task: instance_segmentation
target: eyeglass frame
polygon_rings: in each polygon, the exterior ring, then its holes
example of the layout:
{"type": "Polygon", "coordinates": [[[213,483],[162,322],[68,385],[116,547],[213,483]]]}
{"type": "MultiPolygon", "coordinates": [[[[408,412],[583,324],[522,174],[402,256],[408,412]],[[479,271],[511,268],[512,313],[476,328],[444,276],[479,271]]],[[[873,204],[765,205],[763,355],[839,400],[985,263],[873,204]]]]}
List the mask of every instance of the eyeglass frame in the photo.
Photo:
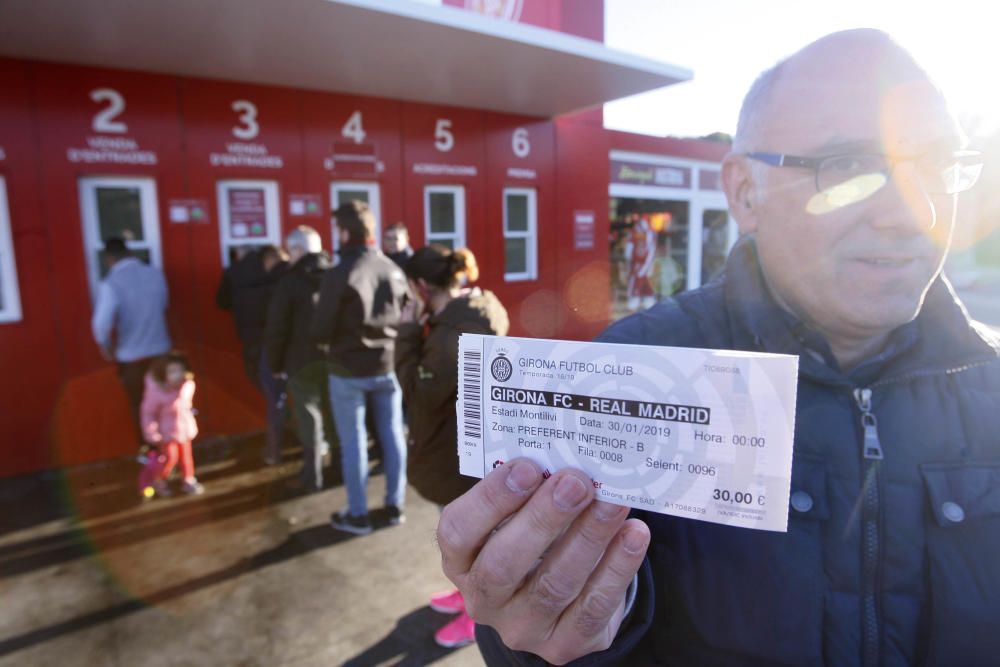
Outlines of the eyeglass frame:
{"type": "MultiPolygon", "coordinates": [[[[893,170],[898,163],[919,160],[923,155],[904,157],[893,157],[886,154],[869,151],[863,151],[833,154],[815,157],[810,157],[768,152],[753,151],[742,154],[746,157],[774,167],[784,167],[812,169],[814,177],[814,185],[817,192],[822,192],[819,182],[820,166],[825,161],[839,158],[861,156],[876,156],[884,159],[888,167],[885,177],[890,177],[893,170]]],[[[963,158],[980,158],[979,167],[983,166],[983,151],[968,149],[953,150],[951,156],[959,161],[963,158]]],[[[978,182],[979,173],[970,186],[952,193],[942,192],[933,194],[946,194],[950,196],[970,190],[978,182]]]]}

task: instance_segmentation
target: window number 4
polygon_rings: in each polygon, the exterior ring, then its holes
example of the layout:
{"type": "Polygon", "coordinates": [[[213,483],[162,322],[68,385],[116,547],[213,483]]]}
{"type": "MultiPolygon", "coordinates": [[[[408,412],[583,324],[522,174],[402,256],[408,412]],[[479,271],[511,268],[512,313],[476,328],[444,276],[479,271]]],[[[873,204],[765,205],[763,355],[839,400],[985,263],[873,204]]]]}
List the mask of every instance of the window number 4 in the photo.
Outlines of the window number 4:
{"type": "Polygon", "coordinates": [[[361,111],[354,111],[351,115],[346,123],[343,127],[341,132],[342,136],[348,139],[352,139],[355,143],[360,144],[364,141],[366,134],[363,128],[363,119],[361,111]]]}
{"type": "Polygon", "coordinates": [[[435,140],[434,145],[436,149],[442,152],[448,152],[453,148],[455,142],[453,133],[451,131],[452,121],[448,119],[438,119],[436,123],[435,132],[435,140]]]}

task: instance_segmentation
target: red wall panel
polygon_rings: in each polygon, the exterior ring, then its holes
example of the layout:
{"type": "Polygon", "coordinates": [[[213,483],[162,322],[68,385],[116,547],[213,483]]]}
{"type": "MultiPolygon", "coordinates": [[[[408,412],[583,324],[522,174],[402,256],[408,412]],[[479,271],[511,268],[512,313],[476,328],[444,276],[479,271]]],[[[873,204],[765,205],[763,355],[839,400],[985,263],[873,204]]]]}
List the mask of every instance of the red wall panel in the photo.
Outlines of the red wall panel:
{"type": "Polygon", "coordinates": [[[483,138],[483,112],[459,108],[410,104],[403,104],[403,143],[404,221],[410,230],[414,248],[425,245],[424,187],[428,185],[456,185],[465,187],[466,221],[466,243],[482,262],[499,261],[498,248],[488,246],[484,212],[484,184],[485,152],[483,138]]]}
{"type": "Polygon", "coordinates": [[[486,183],[486,223],[487,247],[500,250],[491,254],[488,261],[481,261],[482,285],[495,291],[507,308],[511,323],[511,335],[549,337],[556,335],[564,318],[558,284],[558,255],[564,248],[555,225],[555,144],[554,127],[551,121],[492,113],[484,113],[487,162],[486,183]],[[537,217],[537,280],[505,282],[503,191],[509,187],[534,189],[536,193],[537,217]]]}
{"type": "Polygon", "coordinates": [[[171,294],[169,324],[177,345],[192,341],[191,285],[188,264],[190,241],[186,226],[169,226],[165,201],[182,195],[181,140],[176,81],[172,77],[121,71],[32,63],[30,72],[37,109],[37,124],[40,140],[35,160],[41,167],[44,218],[53,241],[49,252],[55,284],[54,307],[61,334],[59,349],[63,356],[66,376],[53,412],[53,436],[58,463],[79,463],[132,452],[136,446],[125,400],[113,367],[101,359],[90,332],[92,305],[88,284],[77,179],[89,176],[148,176],[156,180],[162,254],[171,294]],[[94,91],[112,91],[121,98],[122,108],[107,121],[121,125],[118,132],[102,131],[99,114],[111,112],[111,102],[93,99],[94,91]],[[132,163],[127,156],[143,153],[146,163],[132,163]]]}
{"type": "Polygon", "coordinates": [[[51,466],[54,460],[48,436],[50,414],[57,395],[62,374],[62,355],[52,297],[54,286],[49,236],[41,215],[41,193],[39,184],[27,62],[0,60],[0,168],[0,174],[6,185],[12,239],[14,247],[22,317],[20,321],[0,323],[0,406],[0,474],[15,474],[51,466]]]}
{"type": "Polygon", "coordinates": [[[556,225],[558,237],[566,240],[559,242],[558,278],[567,320],[561,325],[560,338],[591,339],[607,325],[609,318],[609,289],[608,239],[609,227],[608,165],[609,146],[607,134],[594,128],[586,119],[565,118],[556,120],[556,184],[557,192],[556,225]],[[574,218],[577,211],[594,213],[593,248],[575,249],[574,244],[574,218]]]}
{"type": "MultiPolygon", "coordinates": [[[[212,381],[211,389],[219,402],[229,406],[242,406],[248,413],[248,430],[262,426],[263,402],[243,372],[241,348],[229,313],[217,308],[213,298],[223,271],[216,188],[218,180],[245,179],[277,181],[282,237],[297,223],[287,217],[289,194],[304,192],[304,179],[299,93],[295,90],[204,80],[181,80],[180,95],[186,148],[184,167],[188,197],[208,202],[209,224],[191,225],[193,278],[197,293],[198,363],[212,381]],[[232,156],[251,156],[246,161],[232,156]]],[[[208,429],[224,431],[229,420],[221,405],[218,411],[202,411],[208,429]]]]}
{"type": "MultiPolygon", "coordinates": [[[[307,192],[320,194],[324,203],[322,215],[315,219],[302,219],[300,223],[316,227],[323,237],[325,248],[331,248],[330,199],[330,184],[335,181],[377,182],[380,186],[382,227],[403,219],[402,149],[401,144],[401,103],[396,101],[316,92],[302,92],[302,123],[304,139],[305,187],[307,192]]],[[[413,230],[418,221],[409,221],[408,226],[413,230]]]]}

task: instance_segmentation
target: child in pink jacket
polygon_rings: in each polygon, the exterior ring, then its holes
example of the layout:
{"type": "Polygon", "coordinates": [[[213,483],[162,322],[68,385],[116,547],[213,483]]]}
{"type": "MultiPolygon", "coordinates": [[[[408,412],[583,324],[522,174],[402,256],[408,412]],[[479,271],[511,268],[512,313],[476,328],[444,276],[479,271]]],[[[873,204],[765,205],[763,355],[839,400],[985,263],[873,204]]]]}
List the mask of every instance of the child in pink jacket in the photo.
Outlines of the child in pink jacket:
{"type": "Polygon", "coordinates": [[[158,448],[158,454],[152,456],[140,475],[140,493],[147,498],[157,495],[165,497],[171,495],[166,481],[179,459],[183,476],[182,491],[187,494],[200,495],[204,489],[195,477],[192,450],[192,442],[198,431],[193,409],[193,398],[195,390],[194,377],[187,359],[183,353],[173,351],[160,357],[154,361],[145,377],[145,389],[140,411],[143,433],[147,441],[158,448]]]}

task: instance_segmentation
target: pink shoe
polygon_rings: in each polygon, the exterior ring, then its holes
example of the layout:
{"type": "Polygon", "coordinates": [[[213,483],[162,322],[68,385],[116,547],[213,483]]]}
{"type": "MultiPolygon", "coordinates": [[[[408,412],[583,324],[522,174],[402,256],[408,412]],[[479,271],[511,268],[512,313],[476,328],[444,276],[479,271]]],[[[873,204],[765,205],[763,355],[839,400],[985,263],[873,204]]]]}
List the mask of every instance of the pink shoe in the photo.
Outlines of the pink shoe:
{"type": "Polygon", "coordinates": [[[475,642],[474,628],[476,623],[467,613],[463,612],[461,614],[435,633],[434,637],[437,645],[447,648],[454,648],[466,645],[475,642]]]}
{"type": "Polygon", "coordinates": [[[429,605],[431,609],[438,612],[451,614],[463,612],[465,608],[464,598],[458,589],[437,593],[431,597],[429,605]]]}

